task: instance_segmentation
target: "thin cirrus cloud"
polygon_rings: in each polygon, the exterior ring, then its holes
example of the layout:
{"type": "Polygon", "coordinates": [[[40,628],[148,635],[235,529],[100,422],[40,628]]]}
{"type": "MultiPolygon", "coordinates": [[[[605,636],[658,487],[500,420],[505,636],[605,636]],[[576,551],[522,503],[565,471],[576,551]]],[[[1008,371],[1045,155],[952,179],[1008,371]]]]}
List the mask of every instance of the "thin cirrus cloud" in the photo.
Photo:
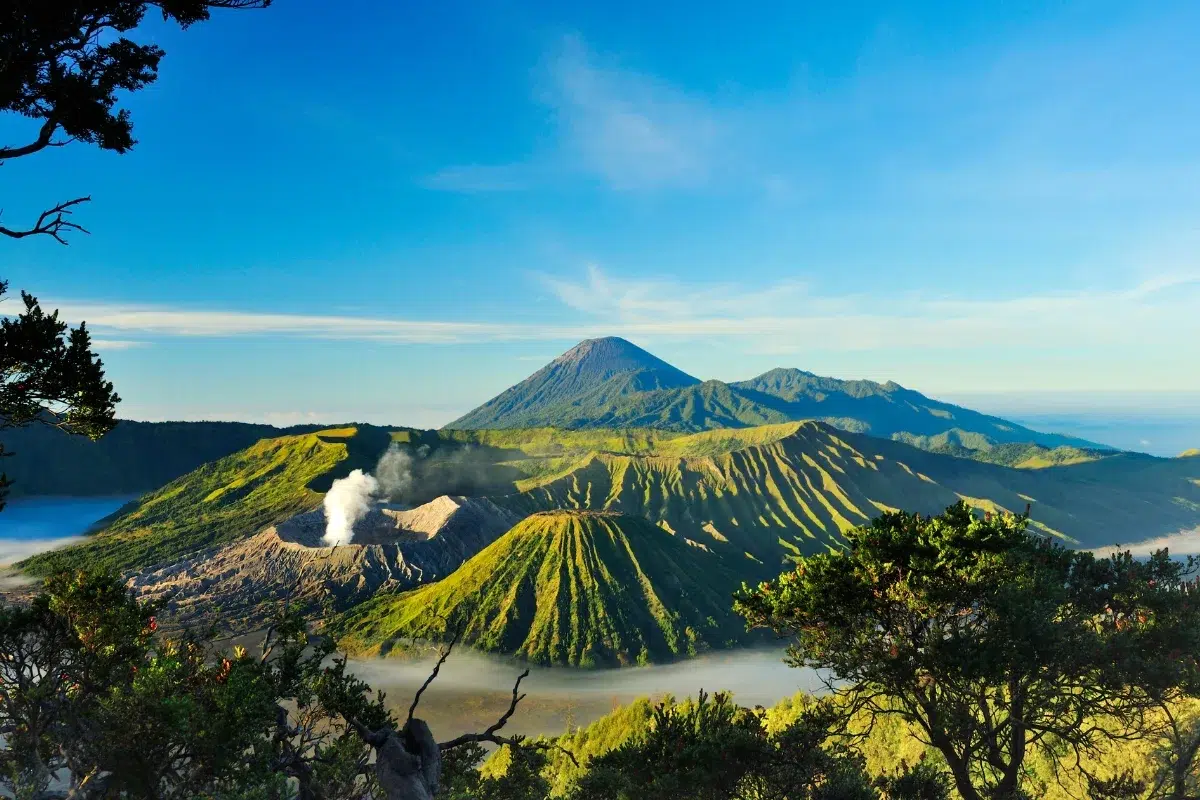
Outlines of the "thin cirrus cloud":
{"type": "MultiPolygon", "coordinates": [[[[710,342],[733,339],[747,352],[778,354],[813,352],[895,353],[900,350],[976,352],[993,347],[1014,356],[1036,360],[1050,352],[1111,353],[1115,372],[1154,360],[1178,364],[1195,363],[1200,354],[1200,273],[1154,275],[1122,288],[1024,295],[1006,298],[904,295],[881,301],[878,297],[815,294],[802,284],[785,282],[756,288],[719,284],[685,284],[668,278],[653,280],[613,276],[594,266],[575,280],[539,275],[539,283],[561,304],[544,322],[454,321],[185,309],[100,303],[58,303],[64,319],[86,320],[105,342],[140,343],[166,337],[279,337],[368,342],[445,345],[509,341],[570,341],[604,335],[621,335],[647,342],[664,339],[710,342]]],[[[1174,369],[1175,381],[1193,381],[1174,369]]]]}
{"type": "Polygon", "coordinates": [[[689,286],[669,280],[617,279],[592,266],[582,280],[572,281],[542,276],[542,284],[569,308],[643,335],[670,335],[709,338],[728,336],[753,337],[758,351],[781,354],[819,349],[831,351],[893,351],[899,348],[966,350],[995,347],[1033,356],[1053,350],[1097,351],[1106,348],[1137,348],[1189,362],[1200,356],[1200,320],[1193,311],[1200,306],[1200,273],[1187,272],[1147,277],[1125,288],[1034,294],[1007,298],[943,297],[912,293],[882,301],[878,297],[812,295],[801,284],[784,283],[751,292],[738,285],[689,286]]]}
{"type": "Polygon", "coordinates": [[[556,134],[555,147],[524,162],[508,164],[474,164],[449,166],[421,180],[425,188],[466,193],[531,189],[568,176],[597,178],[616,191],[699,186],[711,178],[726,132],[718,114],[708,104],[648,75],[602,61],[577,36],[564,37],[559,50],[549,59],[534,97],[551,112],[556,134]]]}

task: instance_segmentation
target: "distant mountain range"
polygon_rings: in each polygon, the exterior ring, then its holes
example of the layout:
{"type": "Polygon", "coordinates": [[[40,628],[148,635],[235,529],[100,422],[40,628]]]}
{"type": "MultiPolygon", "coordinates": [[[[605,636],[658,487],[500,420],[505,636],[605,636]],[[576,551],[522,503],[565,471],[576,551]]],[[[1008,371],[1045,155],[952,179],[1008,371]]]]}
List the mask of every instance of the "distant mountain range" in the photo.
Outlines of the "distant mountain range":
{"type": "MultiPolygon", "coordinates": [[[[1065,435],[1035,431],[1009,421],[936,400],[892,382],[882,384],[865,380],[843,380],[818,376],[798,369],[776,368],[750,380],[728,383],[715,380],[701,381],[621,338],[610,337],[583,341],[524,380],[446,426],[453,429],[525,428],[547,426],[565,428],[651,428],[691,432],[720,428],[739,428],[809,419],[821,420],[843,430],[905,441],[923,448],[959,454],[987,451],[997,445],[1020,443],[1047,448],[1106,449],[1104,445],[1065,435]]],[[[1080,452],[1047,461],[1078,460],[1080,452]]]]}
{"type": "Polygon", "coordinates": [[[283,429],[270,425],[235,422],[146,422],[123,420],[110,433],[97,441],[67,434],[56,428],[38,425],[3,431],[2,442],[15,457],[3,459],[0,467],[13,481],[12,496],[33,495],[87,496],[134,494],[150,491],[202,465],[248,447],[261,439],[317,430],[322,426],[308,425],[283,429]]]}

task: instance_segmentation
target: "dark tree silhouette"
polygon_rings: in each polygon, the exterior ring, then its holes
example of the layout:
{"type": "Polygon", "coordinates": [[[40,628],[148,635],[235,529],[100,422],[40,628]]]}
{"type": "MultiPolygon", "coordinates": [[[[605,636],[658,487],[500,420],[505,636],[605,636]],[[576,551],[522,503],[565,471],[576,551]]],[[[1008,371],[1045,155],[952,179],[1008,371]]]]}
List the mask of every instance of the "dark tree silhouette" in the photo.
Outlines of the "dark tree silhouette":
{"type": "MultiPolygon", "coordinates": [[[[124,154],[135,144],[129,111],[118,107],[118,93],[137,91],[155,81],[163,50],[154,44],[140,44],[128,36],[152,10],[184,27],[208,19],[212,8],[263,8],[272,0],[8,0],[0,5],[0,111],[18,114],[36,122],[36,128],[25,141],[0,146],[0,167],[7,160],[26,157],[76,141],[124,154]]],[[[98,438],[115,426],[115,405],[119,400],[93,351],[85,325],[71,329],[54,314],[46,314],[31,295],[22,292],[23,311],[4,315],[0,332],[0,430],[45,422],[69,433],[98,438]]],[[[55,204],[27,226],[8,227],[0,216],[0,234],[13,239],[47,236],[65,245],[70,232],[88,232],[71,217],[74,211],[92,198],[81,196],[55,204]]],[[[10,481],[0,472],[0,510],[10,481]]],[[[7,292],[7,283],[0,280],[0,299],[7,292]]],[[[0,446],[0,457],[11,455],[0,446]]]]}
{"type": "MultiPolygon", "coordinates": [[[[115,405],[120,401],[111,382],[105,380],[102,362],[92,353],[90,336],[84,324],[71,330],[56,314],[45,314],[32,296],[22,292],[23,312],[0,320],[0,430],[35,424],[52,425],[68,433],[98,438],[115,426],[115,405]]],[[[4,508],[9,482],[6,476],[0,471],[0,509],[4,508]]],[[[0,281],[0,299],[5,293],[8,285],[0,281]]],[[[0,446],[0,457],[11,455],[0,446]]]]}
{"type": "Polygon", "coordinates": [[[961,502],[935,517],[890,512],[847,534],[847,549],[798,559],[795,570],[736,596],[736,607],[749,621],[795,637],[790,663],[829,671],[833,689],[848,698],[847,713],[898,716],[913,726],[919,738],[942,754],[962,799],[1018,798],[1028,755],[1039,751],[1050,754],[1094,755],[1115,738],[1146,736],[1147,714],[1168,699],[1194,693],[1200,649],[1200,614],[1190,577],[1196,563],[1172,561],[1165,550],[1142,562],[1123,552],[1106,559],[1066,548],[1027,529],[1028,516],[978,515],[961,502]]]}
{"type": "MultiPolygon", "coordinates": [[[[26,141],[0,147],[0,163],[78,141],[93,144],[103,149],[125,154],[135,143],[130,112],[117,106],[117,93],[137,91],[154,82],[164,51],[155,44],[141,44],[124,35],[136,29],[151,8],[184,27],[208,19],[212,8],[264,8],[271,0],[45,0],[9,0],[0,7],[0,112],[12,112],[37,121],[37,129],[26,141]]],[[[45,234],[65,245],[67,233],[85,230],[69,218],[75,207],[90,200],[88,195],[61,202],[41,214],[35,223],[27,227],[9,228],[0,219],[0,233],[13,239],[45,234]]]]}

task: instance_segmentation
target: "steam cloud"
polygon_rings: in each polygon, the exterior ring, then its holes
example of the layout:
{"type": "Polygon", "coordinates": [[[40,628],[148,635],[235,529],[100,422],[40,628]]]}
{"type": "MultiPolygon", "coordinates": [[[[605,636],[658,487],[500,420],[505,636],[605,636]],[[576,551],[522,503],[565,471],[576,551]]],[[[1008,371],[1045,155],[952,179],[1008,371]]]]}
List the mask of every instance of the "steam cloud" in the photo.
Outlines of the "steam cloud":
{"type": "Polygon", "coordinates": [[[392,443],[376,465],[375,475],[379,483],[378,495],[391,500],[403,500],[410,494],[414,483],[412,472],[413,459],[408,452],[396,443],[392,443]]]}
{"type": "Polygon", "coordinates": [[[334,481],[324,498],[324,506],[327,525],[323,541],[330,546],[347,545],[353,540],[353,525],[370,510],[372,498],[379,492],[379,480],[357,468],[345,478],[334,481]]]}
{"type": "Polygon", "coordinates": [[[434,451],[424,443],[413,452],[394,441],[380,458],[372,474],[356,469],[346,477],[334,481],[324,499],[326,526],[323,542],[328,546],[349,545],[354,537],[354,525],[368,513],[376,499],[405,503],[421,502],[443,494],[473,494],[480,491],[499,491],[507,487],[486,451],[480,451],[470,445],[434,451]]]}

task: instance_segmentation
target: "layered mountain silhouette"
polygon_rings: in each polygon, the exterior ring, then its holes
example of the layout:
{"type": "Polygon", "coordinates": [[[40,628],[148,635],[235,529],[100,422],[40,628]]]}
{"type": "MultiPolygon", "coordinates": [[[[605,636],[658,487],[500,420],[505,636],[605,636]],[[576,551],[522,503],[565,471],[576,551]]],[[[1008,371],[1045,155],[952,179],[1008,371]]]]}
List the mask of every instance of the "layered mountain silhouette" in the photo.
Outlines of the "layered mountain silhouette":
{"type": "Polygon", "coordinates": [[[752,379],[733,383],[696,379],[622,338],[610,337],[583,341],[529,377],[447,426],[453,429],[494,429],[540,427],[577,428],[628,428],[643,427],[690,432],[719,428],[739,428],[809,419],[821,420],[844,430],[903,440],[926,449],[945,447],[983,451],[996,444],[1025,443],[1048,447],[1104,448],[1094,443],[1064,435],[1034,431],[1019,424],[932,399],[897,384],[823,377],[798,369],[776,368],[752,379]]]}

